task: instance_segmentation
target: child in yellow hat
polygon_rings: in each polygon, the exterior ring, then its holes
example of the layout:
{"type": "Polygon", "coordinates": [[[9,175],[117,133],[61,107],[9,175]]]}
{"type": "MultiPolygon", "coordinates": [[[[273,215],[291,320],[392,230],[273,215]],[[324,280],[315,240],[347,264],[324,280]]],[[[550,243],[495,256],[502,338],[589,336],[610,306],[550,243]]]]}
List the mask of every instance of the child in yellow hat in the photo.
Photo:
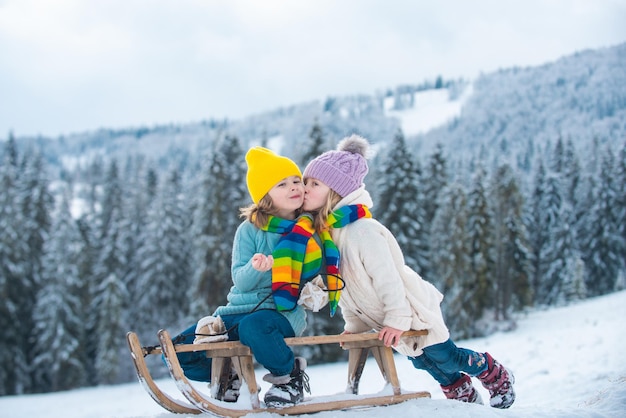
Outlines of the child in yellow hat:
{"type": "MultiPolygon", "coordinates": [[[[294,227],[300,224],[298,216],[304,197],[304,188],[301,171],[293,161],[262,147],[252,147],[245,156],[248,168],[246,182],[253,204],[240,210],[245,219],[237,229],[234,239],[231,269],[233,284],[227,297],[228,303],[217,308],[213,315],[204,318],[174,339],[177,343],[184,343],[226,340],[238,340],[251,348],[257,361],[270,372],[263,378],[274,385],[266,392],[264,400],[267,406],[276,407],[290,406],[302,401],[304,397],[306,359],[295,357],[290,347],[285,344],[283,338],[302,335],[306,325],[306,313],[298,301],[301,285],[313,279],[322,266],[321,260],[304,258],[308,245],[319,245],[313,234],[312,220],[307,217],[302,221],[309,232],[308,239],[302,240],[302,232],[296,233],[294,227]]],[[[200,353],[178,353],[179,360],[186,376],[192,380],[209,381],[211,374],[211,359],[200,353]]],[[[240,380],[233,374],[232,383],[226,392],[223,401],[237,401],[240,380]]]]}

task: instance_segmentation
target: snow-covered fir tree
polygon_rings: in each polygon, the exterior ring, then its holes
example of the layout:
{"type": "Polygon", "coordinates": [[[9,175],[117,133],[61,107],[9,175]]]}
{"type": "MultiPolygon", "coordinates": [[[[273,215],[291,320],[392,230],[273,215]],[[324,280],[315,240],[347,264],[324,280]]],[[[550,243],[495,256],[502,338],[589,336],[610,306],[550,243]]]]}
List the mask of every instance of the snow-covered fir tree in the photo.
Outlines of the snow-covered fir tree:
{"type": "Polygon", "coordinates": [[[447,167],[447,160],[444,149],[443,144],[437,144],[435,152],[430,155],[423,171],[424,174],[420,180],[423,187],[425,196],[424,201],[426,216],[425,222],[431,222],[435,215],[438,208],[438,195],[445,187],[449,181],[449,175],[447,167]]]}
{"type": "Polygon", "coordinates": [[[565,148],[563,165],[563,169],[561,175],[562,183],[564,191],[564,196],[571,205],[575,213],[577,213],[576,209],[578,202],[577,192],[581,177],[581,171],[582,169],[579,158],[572,140],[571,139],[565,142],[565,148]]]}
{"type": "Polygon", "coordinates": [[[377,219],[391,231],[394,235],[403,251],[406,264],[417,271],[421,271],[419,256],[425,246],[423,242],[425,238],[424,227],[424,210],[420,204],[421,199],[417,172],[413,156],[406,146],[404,135],[400,129],[386,148],[386,153],[377,169],[376,186],[377,195],[374,201],[375,205],[373,209],[377,219]]]}
{"type": "Polygon", "coordinates": [[[324,132],[322,127],[317,119],[315,119],[308,136],[310,141],[306,145],[304,153],[299,159],[302,171],[310,161],[324,152],[328,150],[325,137],[324,136],[324,132]]]}
{"type": "Polygon", "coordinates": [[[155,197],[159,179],[154,167],[143,158],[132,158],[128,157],[121,177],[125,180],[122,205],[124,213],[122,221],[122,229],[124,233],[121,238],[124,252],[123,258],[126,262],[122,276],[129,295],[130,304],[128,308],[128,313],[133,329],[137,329],[134,320],[138,320],[138,302],[145,292],[138,284],[141,264],[143,260],[140,250],[145,245],[151,245],[146,240],[144,234],[149,215],[148,212],[155,197]]]}
{"type": "Polygon", "coordinates": [[[622,252],[621,261],[622,259],[621,274],[620,276],[622,279],[621,283],[617,283],[616,290],[620,290],[626,288],[626,283],[623,282],[626,278],[626,141],[622,146],[619,152],[616,167],[616,177],[617,193],[616,208],[618,212],[617,217],[617,224],[620,229],[622,252]]]}
{"type": "Polygon", "coordinates": [[[124,337],[127,325],[126,318],[126,311],[129,301],[129,295],[125,283],[126,263],[125,234],[129,232],[124,229],[123,191],[118,169],[117,160],[112,160],[109,166],[105,180],[98,226],[100,234],[98,238],[98,254],[93,273],[93,277],[90,288],[93,293],[92,300],[93,305],[88,318],[88,341],[93,351],[95,363],[97,383],[118,383],[118,367],[122,359],[120,349],[124,348],[124,337]]]}
{"type": "Polygon", "coordinates": [[[475,297],[474,279],[470,274],[470,263],[469,236],[466,229],[468,219],[466,197],[464,189],[457,183],[450,183],[441,192],[439,196],[438,207],[430,229],[431,235],[431,280],[445,296],[442,306],[447,325],[457,338],[463,338],[470,335],[475,331],[471,325],[475,320],[470,311],[465,309],[466,302],[475,297]]]}
{"type": "Polygon", "coordinates": [[[595,193],[597,192],[600,166],[600,145],[598,139],[594,138],[591,145],[591,151],[587,153],[581,163],[582,167],[580,180],[575,191],[576,199],[576,203],[575,207],[576,213],[576,225],[579,239],[587,240],[590,232],[590,230],[586,222],[593,205],[594,205],[595,193]]]}
{"type": "Polygon", "coordinates": [[[620,234],[621,226],[617,224],[619,219],[618,194],[622,186],[616,184],[615,157],[612,151],[608,146],[602,155],[599,174],[596,182],[597,186],[594,190],[591,207],[586,217],[584,224],[588,228],[584,243],[581,247],[588,274],[587,279],[587,289],[591,295],[601,295],[614,291],[616,281],[624,263],[622,256],[624,242],[620,234]]]}
{"type": "Polygon", "coordinates": [[[129,301],[129,295],[122,276],[125,261],[122,257],[124,253],[121,243],[121,214],[118,208],[113,208],[110,217],[110,228],[102,247],[98,263],[101,268],[95,271],[98,282],[94,290],[93,309],[97,312],[94,330],[97,344],[96,349],[95,364],[98,382],[102,384],[112,384],[122,382],[119,377],[120,371],[119,367],[123,360],[124,346],[125,342],[124,337],[128,327],[128,323],[126,315],[129,301]]]}
{"type": "Polygon", "coordinates": [[[225,302],[225,298],[232,284],[230,266],[231,268],[232,242],[237,228],[241,221],[239,217],[239,209],[245,205],[249,198],[247,192],[245,177],[246,171],[244,153],[237,138],[226,136],[217,143],[214,152],[207,160],[203,172],[203,177],[197,191],[198,199],[195,204],[194,222],[193,231],[195,270],[189,296],[192,303],[192,314],[199,317],[211,314],[214,309],[225,302]]]}
{"type": "Polygon", "coordinates": [[[478,164],[474,170],[467,200],[467,232],[469,243],[470,270],[473,283],[472,297],[465,302],[464,309],[470,317],[474,319],[472,335],[484,335],[488,330],[484,323],[477,324],[477,320],[483,318],[489,308],[493,307],[494,269],[494,236],[493,214],[488,201],[486,187],[486,172],[481,164],[478,164]]]}
{"type": "Polygon", "coordinates": [[[136,331],[145,340],[153,339],[160,328],[179,328],[181,320],[189,313],[188,289],[191,281],[191,255],[190,222],[181,193],[182,188],[180,176],[177,169],[172,169],[159,188],[157,196],[151,204],[145,228],[141,237],[142,246],[138,248],[138,264],[134,266],[138,276],[133,303],[136,314],[131,319],[136,331]]]}
{"type": "Polygon", "coordinates": [[[30,385],[30,378],[27,355],[22,345],[15,343],[23,340],[24,330],[18,326],[21,322],[17,315],[19,310],[21,295],[20,283],[24,273],[24,255],[27,250],[25,241],[21,237],[21,229],[23,213],[19,210],[18,199],[18,169],[17,154],[14,142],[8,141],[5,145],[4,158],[0,165],[0,293],[1,297],[0,308],[0,325],[3,330],[4,338],[0,339],[0,395],[11,395],[23,393],[24,389],[30,385]]]}
{"type": "Polygon", "coordinates": [[[80,297],[83,284],[79,268],[83,243],[78,227],[70,212],[68,193],[63,193],[59,210],[56,215],[51,237],[46,242],[43,261],[42,284],[33,313],[34,322],[33,333],[33,346],[35,350],[33,363],[34,389],[38,392],[66,390],[83,386],[87,382],[84,364],[85,351],[83,349],[85,326],[82,302],[80,297]]]}
{"type": "MultiPolygon", "coordinates": [[[[424,212],[424,222],[423,224],[426,237],[433,237],[430,231],[432,223],[438,209],[439,194],[447,185],[449,181],[449,176],[447,166],[447,160],[444,154],[444,148],[442,144],[437,144],[435,152],[430,155],[423,169],[422,175],[419,179],[420,189],[423,190],[423,200],[420,202],[424,212]]],[[[426,277],[430,277],[430,266],[432,257],[430,250],[430,244],[427,238],[421,245],[422,250],[429,261],[420,266],[420,273],[426,277]]]]}
{"type": "Polygon", "coordinates": [[[579,272],[581,259],[576,243],[575,229],[573,227],[574,214],[571,205],[565,198],[565,193],[562,186],[561,177],[558,173],[554,173],[547,177],[546,186],[546,192],[542,201],[541,209],[547,216],[547,235],[551,238],[541,250],[542,274],[540,286],[536,291],[540,296],[537,301],[542,304],[550,305],[563,304],[570,301],[583,298],[586,292],[580,284],[572,284],[576,280],[580,278],[575,275],[579,272]]]}
{"type": "MultiPolygon", "coordinates": [[[[42,155],[38,152],[29,151],[24,156],[18,184],[18,200],[19,208],[22,214],[22,222],[20,226],[20,239],[25,242],[26,252],[22,260],[24,264],[22,278],[15,284],[21,286],[17,315],[19,322],[13,325],[21,329],[30,329],[34,327],[33,311],[36,301],[36,296],[42,283],[41,279],[43,256],[43,248],[51,226],[51,212],[54,202],[50,191],[48,177],[42,155]]],[[[28,364],[32,364],[33,354],[32,342],[28,333],[22,333],[16,343],[21,345],[26,355],[28,364]]],[[[32,375],[31,371],[26,375],[32,375]]]]}
{"type": "Polygon", "coordinates": [[[504,164],[493,173],[490,188],[490,199],[493,203],[495,242],[494,253],[495,257],[494,292],[493,305],[496,319],[509,319],[512,311],[531,304],[530,271],[530,258],[527,234],[522,218],[522,210],[523,200],[515,174],[510,165],[504,164]]]}

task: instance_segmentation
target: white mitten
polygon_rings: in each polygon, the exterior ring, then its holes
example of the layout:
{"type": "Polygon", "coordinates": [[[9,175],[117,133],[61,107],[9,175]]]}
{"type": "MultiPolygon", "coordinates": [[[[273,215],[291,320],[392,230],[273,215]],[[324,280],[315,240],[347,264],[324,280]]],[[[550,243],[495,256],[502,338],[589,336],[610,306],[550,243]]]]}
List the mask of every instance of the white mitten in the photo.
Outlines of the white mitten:
{"type": "Polygon", "coordinates": [[[328,293],[324,289],[324,283],[320,275],[306,283],[302,289],[298,302],[298,304],[314,312],[317,312],[323,308],[328,302],[328,293]]]}
{"type": "Polygon", "coordinates": [[[200,319],[197,324],[195,332],[196,336],[194,340],[194,344],[225,341],[228,340],[228,335],[224,324],[220,316],[215,317],[211,316],[207,316],[200,319]]]}

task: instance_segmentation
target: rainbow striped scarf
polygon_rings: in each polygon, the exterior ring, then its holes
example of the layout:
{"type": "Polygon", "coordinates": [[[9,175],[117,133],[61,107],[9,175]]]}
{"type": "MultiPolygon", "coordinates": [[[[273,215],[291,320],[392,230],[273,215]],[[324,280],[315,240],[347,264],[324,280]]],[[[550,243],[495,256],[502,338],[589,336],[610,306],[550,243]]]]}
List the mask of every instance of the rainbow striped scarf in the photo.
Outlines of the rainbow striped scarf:
{"type": "MultiPolygon", "coordinates": [[[[360,204],[344,206],[334,211],[328,217],[327,222],[328,228],[341,228],[361,218],[371,218],[372,216],[367,206],[360,204]]],[[[332,276],[328,275],[329,304],[332,316],[336,310],[339,300],[340,292],[343,287],[343,281],[340,276],[339,271],[339,258],[337,258],[334,271],[332,276]],[[331,277],[333,283],[331,284],[331,277]]],[[[327,229],[320,234],[324,240],[326,235],[331,242],[334,248],[337,249],[327,229]]],[[[339,257],[339,253],[337,250],[337,257],[339,257]]]]}
{"type": "Polygon", "coordinates": [[[322,266],[323,256],[321,248],[313,238],[314,231],[312,218],[308,215],[302,215],[296,220],[288,220],[270,216],[267,224],[260,229],[270,232],[283,234],[272,254],[274,261],[272,268],[272,292],[276,306],[279,311],[289,311],[296,307],[302,284],[311,279],[318,273],[322,266]]]}
{"type": "MultiPolygon", "coordinates": [[[[283,234],[272,254],[274,259],[272,270],[272,291],[277,310],[288,311],[294,309],[297,305],[302,285],[318,274],[325,259],[325,272],[321,274],[326,277],[326,284],[329,294],[329,305],[331,318],[335,314],[343,285],[339,272],[340,255],[328,229],[322,231],[319,235],[322,242],[322,249],[313,237],[314,231],[312,217],[306,214],[293,221],[270,216],[268,223],[262,229],[266,231],[283,234]]],[[[367,207],[362,205],[352,205],[343,207],[333,212],[328,219],[329,227],[339,228],[363,217],[372,217],[367,207]]]]}

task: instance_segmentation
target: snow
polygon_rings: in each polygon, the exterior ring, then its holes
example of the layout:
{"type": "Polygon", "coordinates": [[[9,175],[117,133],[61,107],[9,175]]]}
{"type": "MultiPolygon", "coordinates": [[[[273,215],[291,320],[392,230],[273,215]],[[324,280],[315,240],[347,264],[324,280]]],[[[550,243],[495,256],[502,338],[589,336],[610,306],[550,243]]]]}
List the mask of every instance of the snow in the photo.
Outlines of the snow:
{"type": "MultiPolygon", "coordinates": [[[[609,295],[587,300],[571,306],[533,311],[521,316],[514,331],[495,334],[485,338],[457,341],[458,345],[481,351],[487,351],[515,373],[517,400],[510,410],[499,410],[484,406],[445,400],[436,382],[424,372],[413,369],[409,361],[398,355],[395,360],[403,390],[428,390],[432,395],[432,399],[416,399],[397,405],[362,410],[324,412],[314,415],[319,418],[369,418],[385,416],[474,417],[626,417],[626,360],[621,350],[626,344],[626,327],[622,324],[626,314],[626,290],[609,295]]],[[[0,416],[7,418],[21,417],[38,418],[123,418],[127,417],[156,418],[183,416],[169,413],[155,403],[137,382],[117,386],[89,388],[58,393],[0,397],[0,416]]],[[[324,364],[307,368],[313,395],[337,395],[345,389],[347,363],[324,364]]],[[[365,367],[359,393],[381,393],[387,390],[374,362],[370,357],[365,367]]],[[[168,392],[182,399],[171,379],[159,379],[158,384],[168,392]]],[[[257,377],[263,393],[270,385],[260,380],[265,371],[257,370],[257,377]]],[[[249,415],[261,418],[279,417],[277,414],[261,413],[249,415]]],[[[478,383],[483,399],[489,400],[486,392],[478,383]]],[[[197,388],[209,393],[205,386],[198,384],[197,388]]]]}
{"type": "Polygon", "coordinates": [[[456,117],[460,116],[462,107],[473,91],[472,85],[469,85],[457,99],[450,100],[450,92],[448,88],[426,90],[415,93],[413,99],[413,106],[409,108],[401,110],[391,110],[393,98],[387,98],[385,104],[386,116],[394,117],[400,120],[403,132],[407,136],[411,136],[425,133],[435,128],[443,125],[456,117]]]}

